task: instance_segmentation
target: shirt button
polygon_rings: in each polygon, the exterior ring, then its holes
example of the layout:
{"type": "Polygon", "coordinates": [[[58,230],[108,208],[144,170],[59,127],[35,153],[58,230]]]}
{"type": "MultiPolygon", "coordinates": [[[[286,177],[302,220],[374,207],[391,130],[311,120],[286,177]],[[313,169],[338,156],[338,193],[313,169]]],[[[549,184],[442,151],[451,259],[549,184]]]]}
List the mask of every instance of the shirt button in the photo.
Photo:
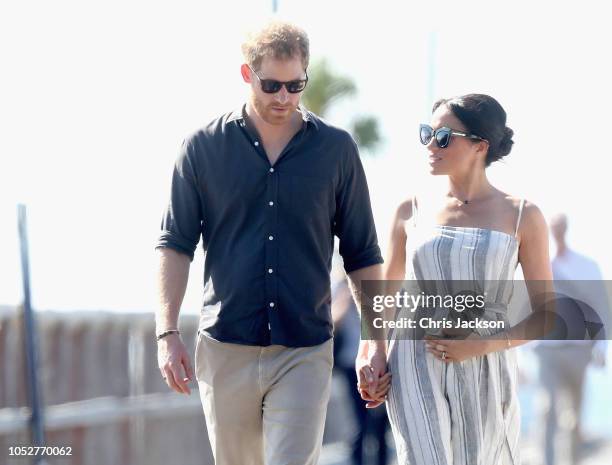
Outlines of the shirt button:
{"type": "Polygon", "coordinates": [[[269,274],[272,274],[273,273],[273,269],[271,268],[269,268],[268,271],[269,274]]]}
{"type": "Polygon", "coordinates": [[[257,141],[255,141],[254,144],[255,146],[259,146],[259,142],[257,141]]]}
{"type": "Polygon", "coordinates": [[[273,308],[275,305],[275,303],[274,302],[270,302],[269,305],[269,307],[273,308]]]}
{"type": "Polygon", "coordinates": [[[274,168],[272,166],[269,170],[270,173],[273,173],[274,172],[274,168]]]}
{"type": "Polygon", "coordinates": [[[271,234],[268,238],[271,242],[274,238],[271,234]]]}
{"type": "Polygon", "coordinates": [[[269,203],[269,206],[273,206],[274,204],[273,200],[272,202],[271,200],[269,203]]]}

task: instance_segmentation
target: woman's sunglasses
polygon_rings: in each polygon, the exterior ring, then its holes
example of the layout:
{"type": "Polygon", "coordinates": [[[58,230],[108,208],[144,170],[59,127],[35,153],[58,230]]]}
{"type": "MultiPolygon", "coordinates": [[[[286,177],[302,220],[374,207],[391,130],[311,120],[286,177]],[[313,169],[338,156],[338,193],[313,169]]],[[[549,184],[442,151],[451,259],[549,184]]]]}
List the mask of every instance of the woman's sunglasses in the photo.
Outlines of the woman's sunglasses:
{"type": "Polygon", "coordinates": [[[277,93],[284,85],[288,92],[293,94],[298,93],[304,90],[308,81],[308,76],[306,72],[306,78],[302,80],[296,80],[288,81],[284,82],[272,79],[264,79],[260,78],[258,74],[251,68],[250,68],[253,73],[257,78],[260,82],[262,91],[269,94],[277,93]]]}
{"type": "Polygon", "coordinates": [[[487,142],[487,140],[479,136],[472,134],[454,130],[447,127],[442,127],[435,130],[430,126],[425,124],[420,124],[420,140],[423,145],[428,145],[433,138],[439,148],[446,148],[450,144],[451,138],[454,135],[487,142]]]}

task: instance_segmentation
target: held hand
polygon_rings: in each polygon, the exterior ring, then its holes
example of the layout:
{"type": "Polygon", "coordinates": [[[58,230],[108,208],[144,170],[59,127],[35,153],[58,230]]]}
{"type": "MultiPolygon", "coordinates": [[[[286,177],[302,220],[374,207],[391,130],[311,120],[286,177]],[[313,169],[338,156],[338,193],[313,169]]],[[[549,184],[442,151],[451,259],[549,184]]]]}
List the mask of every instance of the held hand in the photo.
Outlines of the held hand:
{"type": "Polygon", "coordinates": [[[375,408],[384,402],[387,393],[390,387],[390,374],[385,375],[386,369],[386,350],[384,342],[376,341],[361,341],[358,354],[356,361],[356,368],[358,383],[358,387],[361,397],[369,403],[365,404],[367,408],[375,408]]]}
{"type": "Polygon", "coordinates": [[[460,362],[472,358],[485,355],[491,352],[491,348],[490,341],[484,339],[477,335],[473,334],[463,340],[441,339],[435,339],[431,336],[426,336],[426,347],[427,351],[433,354],[437,358],[445,362],[460,362]]]}
{"type": "Polygon", "coordinates": [[[391,387],[391,373],[387,373],[380,378],[379,377],[377,391],[371,394],[368,388],[368,384],[363,377],[359,379],[357,388],[362,399],[367,401],[366,408],[375,408],[377,407],[386,401],[388,393],[391,387]]]}
{"type": "Polygon", "coordinates": [[[171,334],[158,341],[158,366],[163,377],[169,387],[175,391],[182,394],[190,394],[190,390],[188,382],[193,380],[193,372],[187,351],[179,335],[175,334],[171,334]]]}

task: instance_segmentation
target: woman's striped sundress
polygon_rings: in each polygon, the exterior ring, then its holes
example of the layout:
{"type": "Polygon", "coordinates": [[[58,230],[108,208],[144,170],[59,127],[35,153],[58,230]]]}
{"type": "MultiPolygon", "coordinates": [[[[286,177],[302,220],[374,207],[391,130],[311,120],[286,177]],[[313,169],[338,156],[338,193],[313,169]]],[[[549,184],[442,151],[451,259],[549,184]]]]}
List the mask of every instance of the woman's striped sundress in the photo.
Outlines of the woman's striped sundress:
{"type": "MultiPolygon", "coordinates": [[[[389,417],[395,441],[399,465],[516,465],[520,464],[519,447],[520,416],[516,388],[517,369],[514,350],[496,352],[457,363],[444,363],[427,352],[423,340],[402,339],[392,335],[389,348],[388,364],[392,377],[392,385],[387,403],[389,417]]],[[[500,231],[471,227],[435,226],[431,228],[416,227],[416,208],[411,224],[407,226],[407,280],[475,280],[498,289],[488,289],[487,296],[494,296],[491,307],[506,309],[512,293],[512,281],[518,261],[518,243],[516,237],[500,231]]],[[[524,202],[521,200],[516,225],[517,231],[524,202]]],[[[499,317],[507,320],[507,314],[499,317]]]]}

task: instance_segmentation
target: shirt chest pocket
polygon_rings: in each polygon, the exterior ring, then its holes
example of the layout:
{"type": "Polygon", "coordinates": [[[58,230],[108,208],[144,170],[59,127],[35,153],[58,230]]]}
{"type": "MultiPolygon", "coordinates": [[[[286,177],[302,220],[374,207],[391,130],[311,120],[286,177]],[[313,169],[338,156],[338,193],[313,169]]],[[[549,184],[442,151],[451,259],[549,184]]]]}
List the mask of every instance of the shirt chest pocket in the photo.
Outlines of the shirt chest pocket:
{"type": "Polygon", "coordinates": [[[285,191],[287,197],[289,209],[292,215],[302,220],[311,221],[317,218],[327,221],[332,218],[335,210],[335,199],[333,181],[329,179],[318,177],[288,174],[284,177],[285,191]]]}

